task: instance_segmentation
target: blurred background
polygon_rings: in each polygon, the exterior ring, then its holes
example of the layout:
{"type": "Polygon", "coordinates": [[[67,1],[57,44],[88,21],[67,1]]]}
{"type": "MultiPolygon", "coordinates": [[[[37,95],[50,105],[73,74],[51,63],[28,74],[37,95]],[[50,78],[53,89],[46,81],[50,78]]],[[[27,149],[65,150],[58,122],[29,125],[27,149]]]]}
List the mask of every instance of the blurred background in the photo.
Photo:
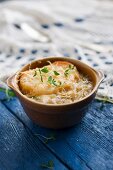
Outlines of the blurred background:
{"type": "Polygon", "coordinates": [[[39,58],[50,56],[59,56],[72,57],[81,60],[96,69],[101,69],[105,74],[105,79],[101,85],[98,94],[98,98],[102,99],[107,96],[109,101],[113,101],[113,0],[70,0],[72,1],[64,0],[31,0],[5,1],[1,0],[0,7],[0,72],[1,86],[8,76],[16,71],[21,67],[27,63],[39,58]]]}

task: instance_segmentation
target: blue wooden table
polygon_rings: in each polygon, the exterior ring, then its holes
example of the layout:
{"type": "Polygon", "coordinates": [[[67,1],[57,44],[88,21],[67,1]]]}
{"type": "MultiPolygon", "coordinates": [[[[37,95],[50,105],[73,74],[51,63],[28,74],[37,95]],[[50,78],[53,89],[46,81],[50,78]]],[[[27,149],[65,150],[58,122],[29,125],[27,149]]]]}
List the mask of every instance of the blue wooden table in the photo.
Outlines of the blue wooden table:
{"type": "Polygon", "coordinates": [[[4,94],[0,93],[1,100],[0,102],[0,170],[41,170],[45,169],[62,170],[113,170],[113,105],[109,103],[105,103],[94,100],[87,114],[84,118],[81,123],[71,128],[63,130],[55,131],[42,128],[34,124],[27,116],[23,110],[19,100],[15,97],[10,100],[2,100],[4,98],[4,94]]]}

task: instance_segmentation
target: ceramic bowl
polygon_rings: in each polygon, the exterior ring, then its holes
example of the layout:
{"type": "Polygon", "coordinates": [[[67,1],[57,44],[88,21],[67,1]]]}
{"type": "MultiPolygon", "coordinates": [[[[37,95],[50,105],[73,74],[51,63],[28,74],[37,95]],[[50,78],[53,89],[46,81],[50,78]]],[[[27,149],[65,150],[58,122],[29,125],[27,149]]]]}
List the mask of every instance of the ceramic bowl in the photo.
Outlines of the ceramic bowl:
{"type": "Polygon", "coordinates": [[[57,129],[66,128],[74,125],[81,121],[82,117],[83,118],[87,111],[92,101],[95,97],[99,85],[103,79],[104,76],[103,76],[102,72],[98,71],[95,70],[84,63],[78,60],[72,59],[73,58],[55,57],[47,57],[49,58],[40,59],[32,62],[26,65],[19,70],[16,74],[9,78],[8,77],[7,83],[9,87],[13,89],[20,101],[26,113],[29,117],[34,122],[39,125],[48,128],[57,129]],[[29,98],[25,95],[23,95],[19,88],[18,82],[20,74],[20,72],[30,69],[33,69],[37,67],[41,67],[47,65],[48,61],[53,62],[58,60],[65,61],[67,61],[71,63],[77,67],[78,71],[79,71],[89,76],[93,84],[93,89],[90,94],[82,99],[79,100],[69,104],[46,104],[40,103],[34,100],[29,98]]]}

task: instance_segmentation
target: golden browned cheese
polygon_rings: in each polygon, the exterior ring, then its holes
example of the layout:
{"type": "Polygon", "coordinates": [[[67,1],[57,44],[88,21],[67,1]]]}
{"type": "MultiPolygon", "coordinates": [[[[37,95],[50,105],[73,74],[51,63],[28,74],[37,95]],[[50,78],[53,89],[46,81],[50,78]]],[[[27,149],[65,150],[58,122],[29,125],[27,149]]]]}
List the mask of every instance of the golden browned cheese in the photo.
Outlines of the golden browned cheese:
{"type": "Polygon", "coordinates": [[[78,72],[77,67],[72,64],[68,62],[62,61],[57,61],[53,63],[48,62],[50,63],[42,68],[38,68],[22,72],[20,77],[19,84],[20,89],[24,95],[25,94],[28,97],[32,98],[32,99],[45,104],[57,104],[70,103],[74,101],[78,100],[86,96],[92,91],[93,87],[93,85],[89,78],[78,72]]]}
{"type": "Polygon", "coordinates": [[[62,61],[57,61],[41,68],[38,68],[31,70],[26,71],[21,73],[19,85],[21,90],[23,94],[25,94],[30,97],[44,95],[56,94],[64,90],[68,91],[73,89],[72,82],[75,82],[79,80],[80,78],[80,76],[75,66],[74,67],[71,63],[62,61]],[[55,84],[48,81],[48,80],[51,76],[53,81],[55,81],[55,84]],[[49,71],[45,73],[40,70],[44,69],[45,67],[47,71],[48,70],[49,71]],[[59,75],[54,74],[55,70],[59,75]],[[69,66],[73,67],[72,69],[70,68],[69,67],[69,66]],[[67,69],[67,73],[66,71],[67,69]]]}

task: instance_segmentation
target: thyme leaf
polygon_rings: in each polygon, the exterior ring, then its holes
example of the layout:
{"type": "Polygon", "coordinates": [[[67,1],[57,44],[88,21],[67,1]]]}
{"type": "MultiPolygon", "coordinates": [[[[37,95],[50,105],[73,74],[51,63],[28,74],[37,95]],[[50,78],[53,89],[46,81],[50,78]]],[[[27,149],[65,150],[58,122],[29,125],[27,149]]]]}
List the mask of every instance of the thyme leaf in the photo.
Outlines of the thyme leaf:
{"type": "Polygon", "coordinates": [[[35,72],[33,76],[34,78],[37,74],[37,71],[35,69],[35,72]]]}
{"type": "Polygon", "coordinates": [[[53,160],[50,160],[46,163],[42,163],[41,166],[43,168],[49,168],[47,169],[53,170],[54,166],[54,164],[53,160]]]}
{"type": "Polygon", "coordinates": [[[46,138],[44,142],[44,143],[48,144],[49,141],[55,141],[56,139],[56,138],[55,134],[51,134],[47,137],[46,138]]]}
{"type": "Polygon", "coordinates": [[[15,97],[16,96],[14,92],[11,90],[7,89],[6,92],[7,90],[8,97],[15,97]]]}
{"type": "Polygon", "coordinates": [[[49,141],[55,141],[56,139],[56,135],[53,133],[51,134],[47,136],[46,136],[39,134],[35,134],[35,136],[41,136],[39,137],[44,138],[44,143],[48,144],[49,141]]]}
{"type": "Polygon", "coordinates": [[[72,71],[74,69],[74,65],[69,65],[67,69],[65,70],[64,75],[67,77],[71,69],[72,71]]]}
{"type": "Polygon", "coordinates": [[[0,87],[0,91],[3,92],[7,91],[6,90],[6,89],[0,87]]]}
{"type": "Polygon", "coordinates": [[[57,75],[55,76],[60,75],[57,71],[54,71],[54,74],[57,75]]]}
{"type": "Polygon", "coordinates": [[[48,79],[48,83],[52,84],[52,76],[49,76],[48,79]]]}
{"type": "Polygon", "coordinates": [[[43,79],[40,68],[39,69],[40,76],[42,83],[43,81],[43,79]]]}
{"type": "Polygon", "coordinates": [[[41,69],[41,72],[46,73],[50,72],[49,71],[47,67],[43,67],[45,68],[41,69]]]}
{"type": "Polygon", "coordinates": [[[7,89],[0,87],[0,91],[5,93],[8,100],[11,99],[11,98],[16,96],[14,92],[10,89],[7,88],[7,89]]]}
{"type": "Polygon", "coordinates": [[[74,65],[70,64],[69,67],[69,69],[73,70],[74,69],[74,65]]]}
{"type": "Polygon", "coordinates": [[[65,76],[67,77],[69,73],[69,70],[71,69],[66,69],[64,73],[65,76]]]}
{"type": "Polygon", "coordinates": [[[55,80],[53,78],[52,80],[52,84],[56,86],[58,86],[55,80]]]}
{"type": "Polygon", "coordinates": [[[58,85],[55,79],[52,78],[52,76],[49,76],[48,79],[48,83],[49,83],[55,86],[59,86],[58,85]]]}

